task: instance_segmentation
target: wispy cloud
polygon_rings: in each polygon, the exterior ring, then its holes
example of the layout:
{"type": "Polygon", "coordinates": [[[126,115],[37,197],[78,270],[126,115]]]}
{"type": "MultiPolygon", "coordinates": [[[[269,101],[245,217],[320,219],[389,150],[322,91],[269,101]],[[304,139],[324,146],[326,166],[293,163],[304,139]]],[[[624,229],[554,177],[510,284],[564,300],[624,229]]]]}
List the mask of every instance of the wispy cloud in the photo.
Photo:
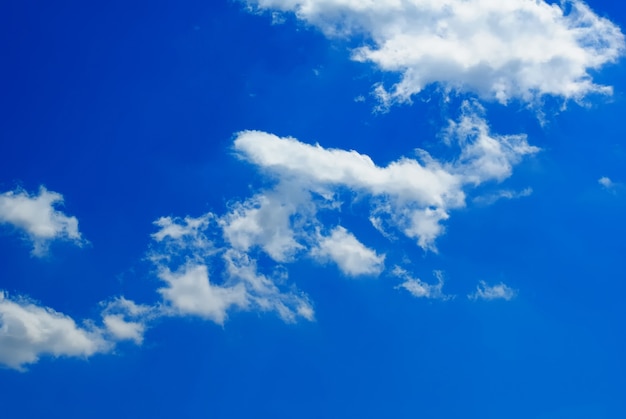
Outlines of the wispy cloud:
{"type": "Polygon", "coordinates": [[[598,183],[604,187],[605,188],[609,189],[615,186],[614,182],[609,178],[607,177],[600,177],[602,178],[598,179],[598,183]]]}
{"type": "Polygon", "coordinates": [[[55,207],[63,205],[63,196],[58,193],[49,191],[41,185],[38,194],[30,194],[26,191],[19,189],[0,194],[0,223],[9,224],[25,233],[33,244],[32,254],[36,256],[43,256],[47,252],[49,243],[54,240],[69,240],[80,246],[84,242],[78,228],[78,221],[75,217],[66,215],[55,207]]]}
{"type": "Polygon", "coordinates": [[[472,199],[472,203],[473,202],[479,205],[490,205],[502,199],[510,200],[530,196],[533,192],[532,188],[528,187],[520,191],[515,191],[506,189],[497,191],[496,192],[478,196],[472,199]]]}
{"type": "Polygon", "coordinates": [[[381,70],[400,74],[400,81],[390,87],[380,84],[374,89],[383,107],[410,101],[411,97],[433,83],[439,83],[443,89],[477,93],[480,97],[505,103],[513,99],[534,103],[544,95],[549,95],[578,100],[591,93],[611,94],[611,87],[594,84],[590,72],[618,59],[624,49],[624,37],[619,28],[607,19],[597,15],[582,1],[575,0],[552,4],[544,1],[428,0],[392,1],[314,0],[246,0],[252,9],[295,13],[298,18],[319,29],[329,37],[362,39],[364,35],[370,42],[353,50],[353,60],[375,63],[381,70]]]}
{"type": "Polygon", "coordinates": [[[403,279],[405,282],[395,287],[398,289],[403,289],[411,293],[414,297],[432,299],[436,299],[446,301],[454,298],[454,295],[448,295],[443,292],[444,279],[442,271],[434,271],[433,273],[437,280],[437,283],[433,284],[428,283],[412,276],[403,268],[396,266],[392,272],[393,275],[403,279]]]}
{"type": "Polygon", "coordinates": [[[484,281],[480,281],[474,293],[468,295],[468,298],[472,300],[495,300],[500,299],[508,301],[512,299],[517,295],[517,291],[513,289],[501,282],[501,283],[490,286],[484,281]]]}

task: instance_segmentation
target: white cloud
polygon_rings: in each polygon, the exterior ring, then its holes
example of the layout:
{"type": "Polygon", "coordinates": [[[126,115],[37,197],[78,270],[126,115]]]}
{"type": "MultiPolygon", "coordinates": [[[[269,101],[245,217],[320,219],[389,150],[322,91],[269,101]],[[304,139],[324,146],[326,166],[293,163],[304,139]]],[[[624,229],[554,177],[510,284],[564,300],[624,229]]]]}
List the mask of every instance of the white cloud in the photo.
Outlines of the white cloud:
{"type": "Polygon", "coordinates": [[[291,182],[281,182],[271,191],[258,194],[242,203],[235,204],[231,212],[219,220],[226,241],[235,248],[242,251],[247,251],[254,246],[259,246],[271,257],[276,261],[282,262],[290,260],[298,250],[302,250],[304,246],[297,241],[296,234],[292,228],[296,215],[301,219],[311,214],[314,209],[310,201],[310,193],[291,182]]]}
{"type": "MultiPolygon", "coordinates": [[[[163,297],[164,304],[162,315],[194,315],[223,325],[230,310],[251,311],[275,311],[285,322],[294,322],[299,316],[311,321],[314,317],[313,310],[306,296],[295,289],[283,290],[277,284],[285,279],[280,276],[273,278],[258,272],[255,260],[244,251],[230,246],[213,242],[219,238],[214,232],[224,225],[229,225],[223,220],[219,220],[215,223],[203,223],[198,221],[215,217],[207,214],[198,218],[188,217],[184,219],[162,219],[156,223],[162,229],[152,235],[158,245],[149,257],[157,266],[159,278],[167,285],[157,290],[163,297]],[[209,279],[209,266],[221,266],[221,282],[215,282],[209,279]],[[173,231],[177,234],[165,234],[162,230],[173,231]],[[216,238],[209,240],[210,233],[214,234],[216,238]],[[192,225],[199,228],[187,228],[192,225]]],[[[272,226],[262,223],[266,229],[272,226]]],[[[223,218],[232,218],[232,213],[223,218]]]]}
{"type": "Polygon", "coordinates": [[[253,131],[240,132],[236,137],[234,147],[241,157],[279,179],[278,188],[258,195],[253,200],[256,204],[245,204],[226,219],[224,228],[227,239],[236,247],[246,251],[252,244],[259,244],[276,260],[285,260],[286,253],[291,256],[303,245],[297,243],[290,219],[296,213],[309,218],[309,225],[316,225],[311,219],[317,211],[307,191],[316,192],[320,195],[332,195],[335,191],[347,190],[360,197],[369,197],[372,205],[370,219],[376,228],[385,232],[391,227],[416,240],[423,249],[436,250],[434,242],[444,231],[441,222],[449,218],[449,210],[465,206],[465,189],[490,181],[500,182],[511,175],[513,165],[519,163],[524,156],[536,153],[540,149],[529,145],[525,135],[493,135],[483,117],[484,110],[476,102],[465,102],[459,121],[451,121],[442,135],[448,146],[458,148],[458,158],[448,162],[439,162],[422,150],[416,150],[417,158],[403,157],[383,167],[377,166],[369,156],[353,151],[323,148],[319,145],[309,145],[291,137],[283,138],[265,132],[253,131]]]}
{"type": "Polygon", "coordinates": [[[476,102],[465,101],[461,108],[461,116],[458,121],[450,120],[448,127],[443,138],[447,144],[457,144],[460,148],[460,155],[450,167],[450,171],[463,177],[463,182],[477,185],[490,180],[501,181],[511,176],[513,166],[521,161],[524,156],[537,153],[541,149],[528,144],[526,134],[500,136],[491,134],[490,129],[484,117],[484,109],[476,102]]]}
{"type": "Polygon", "coordinates": [[[224,255],[227,273],[230,281],[241,281],[246,287],[248,294],[248,298],[256,309],[263,311],[276,311],[285,322],[295,322],[299,316],[310,321],[314,320],[314,311],[306,295],[293,287],[286,291],[281,291],[277,284],[286,280],[286,275],[271,278],[258,272],[256,261],[245,253],[230,249],[224,255]]]}
{"type": "Polygon", "coordinates": [[[616,196],[623,194],[626,189],[624,183],[615,181],[605,176],[598,179],[598,184],[600,184],[603,189],[612,194],[616,196]]]}
{"type": "Polygon", "coordinates": [[[103,308],[101,313],[103,326],[98,326],[94,321],[86,320],[80,325],[69,316],[39,304],[24,297],[10,298],[0,289],[0,365],[23,371],[26,365],[36,363],[42,356],[87,358],[97,353],[108,353],[114,350],[117,343],[124,340],[131,340],[138,344],[142,343],[147,322],[158,315],[155,307],[138,304],[121,296],[101,304],[103,308]]]}
{"type": "Polygon", "coordinates": [[[108,331],[119,340],[132,340],[139,345],[143,342],[143,335],[145,331],[145,325],[140,322],[127,321],[122,315],[114,314],[116,315],[107,315],[103,317],[104,324],[108,331]]]}
{"type": "Polygon", "coordinates": [[[423,281],[421,279],[412,277],[407,271],[397,266],[393,270],[393,275],[404,279],[404,282],[395,288],[403,288],[414,296],[420,298],[447,300],[454,298],[455,296],[444,294],[442,289],[444,284],[443,273],[439,271],[434,271],[434,275],[437,279],[437,284],[430,284],[423,281]]]}
{"type": "Polygon", "coordinates": [[[591,93],[611,94],[611,87],[594,84],[590,72],[618,59],[624,48],[624,37],[619,28],[607,19],[597,15],[583,2],[575,0],[551,4],[541,0],[318,0],[246,0],[251,9],[294,12],[298,18],[319,29],[329,37],[365,39],[364,45],[353,50],[353,60],[373,63],[381,70],[400,74],[400,81],[389,88],[381,84],[375,89],[383,107],[406,101],[432,83],[440,83],[444,89],[469,92],[504,103],[512,99],[533,103],[545,95],[578,100],[591,93]]]}
{"type": "Polygon", "coordinates": [[[0,291],[0,364],[16,369],[23,370],[24,365],[37,362],[40,357],[46,355],[57,357],[63,356],[80,357],[88,357],[99,352],[109,352],[112,348],[112,344],[103,338],[101,330],[90,324],[80,326],[71,318],[50,308],[40,306],[25,299],[10,299],[0,291]]]}
{"type": "Polygon", "coordinates": [[[157,316],[158,308],[150,306],[137,304],[133,301],[123,297],[119,297],[102,304],[104,308],[101,313],[104,325],[106,330],[109,334],[111,340],[119,341],[126,340],[131,340],[140,345],[143,341],[143,337],[147,327],[147,322],[157,316]]]}
{"type": "Polygon", "coordinates": [[[598,181],[599,184],[606,188],[611,188],[614,184],[610,178],[606,177],[601,177],[598,181]]]}
{"type": "Polygon", "coordinates": [[[213,284],[209,281],[208,271],[206,265],[188,265],[175,272],[172,272],[168,269],[162,269],[158,277],[168,285],[158,290],[165,302],[174,310],[175,314],[184,315],[194,315],[211,320],[218,324],[223,324],[226,317],[227,310],[234,306],[244,308],[248,305],[246,290],[242,284],[230,286],[221,286],[213,284]]]}
{"type": "Polygon", "coordinates": [[[490,286],[484,281],[480,281],[475,292],[467,296],[469,299],[476,300],[480,299],[483,300],[491,300],[502,299],[508,301],[514,298],[516,294],[516,291],[503,283],[495,284],[497,285],[490,286]]]}
{"type": "Polygon", "coordinates": [[[27,192],[22,190],[9,191],[0,194],[0,223],[9,224],[24,231],[33,243],[33,255],[40,256],[46,253],[50,241],[57,239],[69,240],[79,245],[82,243],[81,235],[78,229],[78,220],[72,216],[68,216],[55,208],[63,203],[63,196],[58,193],[48,191],[43,185],[39,190],[38,195],[31,195],[27,192]]]}
{"type": "Polygon", "coordinates": [[[372,275],[377,275],[381,273],[384,268],[385,255],[378,255],[374,250],[367,247],[359,241],[352,233],[348,232],[345,228],[339,226],[332,230],[330,236],[320,237],[318,247],[314,248],[311,253],[314,257],[323,261],[329,259],[335,262],[339,268],[344,274],[349,276],[372,275]]]}

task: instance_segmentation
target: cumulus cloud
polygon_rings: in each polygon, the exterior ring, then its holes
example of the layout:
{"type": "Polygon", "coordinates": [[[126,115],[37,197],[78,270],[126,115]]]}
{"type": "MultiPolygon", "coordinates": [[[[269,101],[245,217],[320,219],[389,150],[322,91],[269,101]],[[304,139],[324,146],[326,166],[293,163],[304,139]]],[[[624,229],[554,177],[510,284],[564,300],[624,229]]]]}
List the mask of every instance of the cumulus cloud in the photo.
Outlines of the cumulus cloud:
{"type": "Polygon", "coordinates": [[[347,276],[376,275],[380,274],[384,268],[385,255],[378,255],[375,250],[368,248],[363,244],[351,233],[347,231],[344,227],[339,226],[332,230],[329,236],[319,237],[319,246],[312,250],[312,255],[321,260],[331,260],[336,263],[340,270],[347,276]]]}
{"type": "Polygon", "coordinates": [[[0,291],[0,364],[16,369],[23,369],[24,365],[37,362],[42,355],[58,356],[88,357],[96,353],[111,351],[112,345],[103,337],[102,332],[93,325],[88,323],[79,327],[71,317],[42,306],[23,298],[11,299],[0,291]]]}
{"type": "Polygon", "coordinates": [[[149,321],[159,316],[159,307],[139,304],[136,303],[123,297],[118,297],[103,304],[103,309],[101,314],[105,330],[108,334],[110,339],[116,341],[131,340],[139,345],[143,343],[143,338],[149,321]]]}
{"type": "Polygon", "coordinates": [[[449,217],[449,210],[465,206],[466,189],[490,181],[500,182],[511,175],[513,166],[521,161],[523,157],[538,152],[538,148],[529,145],[525,135],[497,135],[492,133],[483,116],[484,110],[476,102],[465,102],[458,121],[451,121],[441,136],[448,145],[457,149],[459,155],[453,161],[440,162],[423,150],[416,150],[416,158],[403,157],[383,167],[376,165],[370,157],[353,150],[349,151],[307,144],[291,137],[282,138],[266,132],[254,131],[240,132],[235,139],[234,148],[243,159],[257,166],[270,175],[280,180],[278,188],[254,198],[258,205],[246,205],[225,221],[225,233],[232,243],[245,250],[253,244],[259,244],[276,260],[284,260],[284,254],[291,254],[303,245],[296,241],[290,217],[297,213],[311,218],[318,210],[311,201],[311,192],[321,196],[331,196],[340,190],[347,190],[360,197],[369,197],[372,205],[370,219],[376,228],[383,231],[393,228],[416,240],[421,248],[436,251],[435,241],[444,231],[441,223],[449,217]],[[291,185],[287,190],[284,186],[285,182],[291,185]],[[288,249],[279,252],[272,249],[288,249]]]}
{"type": "Polygon", "coordinates": [[[33,244],[32,255],[41,256],[46,253],[49,242],[56,239],[69,240],[79,245],[83,242],[78,227],[78,221],[75,217],[67,215],[55,208],[63,204],[63,196],[58,193],[49,191],[42,186],[37,194],[30,194],[23,190],[8,191],[0,194],[0,223],[8,224],[25,232],[33,244]]]}
{"type": "Polygon", "coordinates": [[[292,182],[285,181],[276,186],[272,191],[258,194],[241,203],[236,203],[228,214],[220,219],[220,224],[225,238],[232,247],[245,252],[254,246],[259,246],[276,261],[284,262],[290,260],[297,251],[305,248],[297,240],[292,224],[297,222],[296,215],[300,221],[315,211],[314,207],[311,203],[310,193],[292,182]]]}
{"type": "Polygon", "coordinates": [[[27,365],[38,362],[40,358],[46,356],[87,358],[98,353],[108,353],[114,350],[118,341],[131,340],[138,344],[142,343],[147,321],[154,317],[154,308],[136,303],[121,296],[102,304],[102,325],[98,325],[95,321],[87,320],[79,324],[69,316],[39,304],[25,297],[10,297],[0,290],[0,365],[23,371],[27,365]]]}
{"type": "Polygon", "coordinates": [[[294,13],[299,19],[319,29],[328,37],[366,40],[351,53],[354,60],[373,63],[381,70],[399,74],[400,81],[390,87],[379,84],[375,90],[384,108],[394,103],[409,102],[412,96],[431,84],[438,83],[446,90],[475,93],[484,98],[505,103],[513,99],[532,103],[546,95],[578,100],[591,93],[610,94],[612,88],[593,83],[591,72],[617,60],[624,50],[624,37],[619,28],[607,19],[596,14],[582,1],[570,0],[554,3],[538,0],[407,0],[373,1],[337,0],[246,0],[251,9],[294,13]]]}
{"type": "MultiPolygon", "coordinates": [[[[299,316],[310,321],[314,318],[313,309],[306,296],[293,287],[289,289],[281,289],[279,283],[285,279],[281,273],[273,277],[258,272],[256,260],[246,252],[230,245],[227,224],[212,213],[196,218],[188,217],[184,219],[170,218],[160,218],[155,224],[162,228],[152,236],[158,244],[152,252],[150,257],[157,266],[159,278],[164,282],[165,286],[157,290],[163,297],[163,315],[188,315],[197,316],[223,325],[231,310],[276,312],[285,322],[295,322],[299,316]],[[221,273],[216,280],[210,279],[209,269],[214,266],[221,273]],[[225,244],[219,241],[219,236],[215,234],[220,228],[224,229],[225,244]],[[175,231],[177,234],[168,234],[167,231],[175,231]],[[201,220],[213,220],[216,222],[205,222],[201,220]],[[205,249],[212,249],[209,253],[205,249]]],[[[232,220],[232,212],[223,217],[232,220]]],[[[271,228],[266,223],[261,225],[271,228]]]]}
{"type": "Polygon", "coordinates": [[[226,317],[226,311],[233,306],[245,308],[248,302],[246,290],[242,283],[231,286],[221,286],[213,284],[209,281],[208,271],[206,265],[190,265],[182,267],[179,271],[172,272],[168,269],[163,269],[159,274],[159,278],[165,282],[167,286],[158,290],[164,300],[178,315],[194,315],[211,320],[222,325],[226,317]]]}
{"type": "Polygon", "coordinates": [[[468,298],[474,300],[493,300],[502,299],[508,301],[514,298],[516,294],[516,291],[508,286],[501,282],[501,283],[490,286],[484,281],[480,281],[475,292],[468,295],[468,298]]]}
{"type": "Polygon", "coordinates": [[[434,271],[434,275],[437,280],[437,284],[430,284],[421,280],[421,279],[412,277],[407,271],[400,267],[396,266],[392,272],[394,276],[402,278],[405,282],[395,287],[398,289],[403,289],[411,293],[414,297],[431,299],[448,300],[454,298],[454,296],[445,294],[442,289],[444,284],[443,273],[440,271],[434,271]]]}

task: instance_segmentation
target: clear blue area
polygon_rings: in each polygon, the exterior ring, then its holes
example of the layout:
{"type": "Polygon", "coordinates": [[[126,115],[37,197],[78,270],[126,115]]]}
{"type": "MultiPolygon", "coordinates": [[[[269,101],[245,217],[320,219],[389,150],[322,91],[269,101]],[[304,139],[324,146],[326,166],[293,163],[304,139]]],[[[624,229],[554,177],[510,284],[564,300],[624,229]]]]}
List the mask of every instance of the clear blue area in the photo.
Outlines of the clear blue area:
{"type": "MultiPolygon", "coordinates": [[[[530,142],[544,151],[520,164],[506,185],[513,189],[533,188],[532,196],[454,211],[438,244],[439,254],[425,253],[407,239],[404,249],[416,275],[428,281],[434,268],[445,272],[445,291],[459,296],[450,302],[420,300],[394,288],[397,278],[350,280],[334,269],[305,261],[291,266],[289,275],[315,304],[316,321],[285,324],[275,314],[231,313],[224,327],[200,319],[162,318],[147,332],[143,346],[122,343],[113,355],[96,355],[87,360],[44,358],[23,372],[0,368],[0,417],[7,418],[254,418],[626,418],[626,194],[604,190],[597,182],[602,175],[626,183],[626,68],[623,61],[600,72],[595,80],[615,86],[612,99],[595,99],[589,109],[570,104],[565,112],[551,114],[543,127],[532,112],[515,105],[487,104],[487,113],[495,133],[528,133],[530,142]],[[502,281],[520,291],[513,301],[474,302],[464,298],[482,278],[490,283],[502,281]]],[[[272,26],[268,17],[249,14],[232,1],[54,2],[9,0],[0,4],[0,192],[20,186],[34,192],[41,184],[64,195],[66,213],[76,216],[90,245],[85,248],[55,242],[48,257],[35,259],[19,235],[0,233],[0,288],[15,294],[24,294],[77,319],[98,317],[98,302],[120,293],[139,302],[154,302],[158,282],[144,258],[157,217],[223,213],[229,201],[248,197],[252,187],[265,185],[254,168],[236,159],[230,150],[234,133],[246,129],[262,130],[329,147],[356,149],[382,166],[418,147],[437,151],[436,136],[442,123],[453,114],[434,93],[431,101],[398,107],[386,114],[372,114],[371,85],[386,77],[369,65],[349,61],[348,44],[332,41],[294,21],[272,26]]],[[[605,0],[590,2],[594,10],[626,28],[626,6],[605,0]]],[[[362,238],[378,249],[386,250],[387,241],[362,227],[362,238]]],[[[357,233],[361,222],[347,217],[347,222],[357,233]]]]}

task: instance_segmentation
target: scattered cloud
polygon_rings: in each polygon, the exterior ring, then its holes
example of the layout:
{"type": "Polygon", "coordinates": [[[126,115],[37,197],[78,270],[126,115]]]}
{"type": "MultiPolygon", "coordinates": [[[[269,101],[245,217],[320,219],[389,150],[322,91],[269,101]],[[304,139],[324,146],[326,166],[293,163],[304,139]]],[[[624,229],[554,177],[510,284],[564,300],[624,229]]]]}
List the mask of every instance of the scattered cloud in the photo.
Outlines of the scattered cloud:
{"type": "MultiPolygon", "coordinates": [[[[154,223],[162,229],[153,235],[156,245],[149,256],[157,267],[157,276],[167,285],[157,290],[163,297],[163,315],[191,315],[200,317],[223,325],[230,310],[249,311],[275,311],[285,322],[294,322],[299,317],[309,320],[314,319],[313,309],[306,296],[293,287],[285,290],[278,286],[287,279],[280,273],[270,276],[258,272],[256,260],[244,251],[230,245],[229,236],[227,231],[228,223],[209,213],[196,219],[189,217],[183,219],[171,218],[161,218],[154,223]],[[209,276],[210,268],[215,266],[216,271],[221,273],[216,280],[211,280],[209,276]],[[224,233],[223,242],[216,233],[222,228],[224,233]],[[176,234],[166,234],[164,230],[176,231],[176,234]]],[[[224,219],[231,219],[233,214],[227,214],[224,219]]]]}
{"type": "MultiPolygon", "coordinates": [[[[469,100],[463,104],[460,117],[449,122],[440,137],[457,156],[449,161],[439,161],[423,150],[416,150],[415,157],[401,157],[385,166],[379,166],[368,156],[353,150],[334,149],[305,143],[290,137],[283,138],[262,131],[242,131],[235,136],[234,149],[241,160],[255,165],[274,185],[256,192],[250,198],[231,203],[225,215],[208,213],[196,218],[161,217],[155,223],[159,230],[152,235],[154,242],[149,257],[155,265],[158,278],[165,284],[159,290],[164,315],[189,315],[201,317],[222,325],[232,311],[274,312],[287,323],[301,318],[312,320],[315,313],[306,295],[288,283],[286,266],[304,257],[311,256],[320,263],[333,262],[345,276],[378,275],[384,270],[385,254],[364,245],[356,236],[340,224],[330,228],[327,215],[341,211],[345,202],[369,205],[371,211],[366,216],[386,239],[394,236],[388,231],[396,231],[414,240],[424,250],[436,251],[435,241],[444,231],[443,221],[447,219],[451,210],[464,207],[467,193],[484,182],[500,182],[512,175],[512,168],[526,156],[536,153],[540,149],[529,145],[525,135],[494,135],[485,120],[483,107],[469,100]],[[275,265],[263,263],[264,272],[260,272],[258,259],[267,256],[275,265]]],[[[450,298],[442,292],[443,280],[439,272],[437,284],[428,284],[396,268],[394,274],[406,278],[401,286],[417,296],[436,299],[450,298]]],[[[123,329],[111,317],[108,322],[111,328],[123,329]]],[[[130,326],[119,335],[133,336],[130,326]]]]}
{"type": "Polygon", "coordinates": [[[437,280],[437,284],[430,284],[423,281],[421,279],[412,277],[407,271],[400,267],[396,266],[392,272],[393,275],[404,279],[404,282],[396,287],[396,289],[404,289],[413,295],[414,297],[432,299],[436,299],[446,301],[454,298],[453,295],[444,294],[442,289],[444,284],[443,273],[440,271],[434,271],[433,273],[437,280]]]}
{"type": "Polygon", "coordinates": [[[384,109],[396,103],[410,102],[411,97],[436,82],[446,91],[472,92],[485,99],[506,103],[513,99],[529,103],[536,102],[545,94],[578,101],[590,93],[611,94],[611,87],[594,84],[591,73],[606,64],[614,62],[624,51],[624,36],[618,27],[607,19],[596,14],[581,0],[568,0],[557,3],[523,0],[494,1],[484,0],[418,0],[396,1],[310,0],[246,0],[251,10],[270,10],[273,17],[276,12],[292,12],[301,20],[317,28],[330,38],[365,39],[364,44],[352,50],[353,60],[373,63],[381,70],[398,74],[401,80],[389,87],[379,83],[374,90],[384,109]]]}
{"type": "Polygon", "coordinates": [[[339,226],[332,230],[330,236],[320,237],[318,247],[314,248],[311,253],[316,258],[322,261],[330,259],[335,262],[341,271],[348,276],[375,275],[379,275],[384,268],[385,255],[378,255],[375,250],[368,248],[363,244],[351,233],[347,231],[344,227],[339,226]]]}
{"type": "Polygon", "coordinates": [[[66,215],[55,208],[63,204],[63,196],[59,193],[48,191],[45,187],[41,186],[38,194],[30,194],[26,191],[18,189],[0,194],[0,224],[8,224],[25,232],[33,245],[32,254],[36,256],[43,256],[47,251],[49,242],[59,239],[71,241],[80,246],[83,242],[76,217],[66,215]]]}
{"type": "Polygon", "coordinates": [[[513,289],[501,282],[501,283],[491,286],[489,286],[486,282],[481,280],[477,286],[476,292],[468,295],[468,298],[472,300],[493,300],[502,299],[508,301],[512,299],[516,296],[517,292],[513,289]]]}

